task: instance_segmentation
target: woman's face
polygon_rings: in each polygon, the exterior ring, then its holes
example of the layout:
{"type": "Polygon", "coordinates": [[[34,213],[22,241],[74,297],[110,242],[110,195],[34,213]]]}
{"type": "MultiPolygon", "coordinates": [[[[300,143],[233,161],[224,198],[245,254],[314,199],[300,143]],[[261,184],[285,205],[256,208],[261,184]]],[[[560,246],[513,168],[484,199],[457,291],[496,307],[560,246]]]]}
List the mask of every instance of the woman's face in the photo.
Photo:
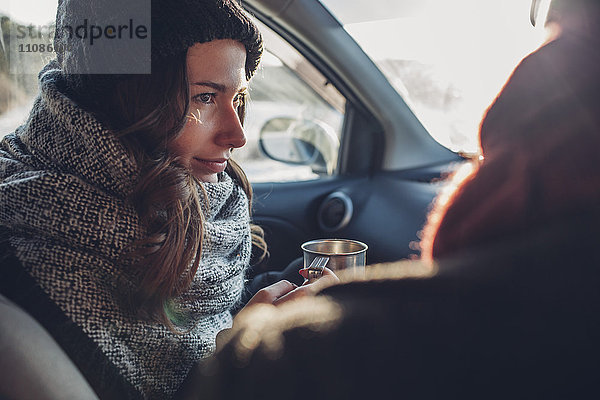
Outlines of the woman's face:
{"type": "Polygon", "coordinates": [[[197,179],[206,182],[218,182],[217,174],[223,172],[233,149],[244,146],[247,140],[238,115],[238,108],[244,101],[247,94],[247,83],[245,71],[246,51],[244,46],[239,42],[227,39],[195,44],[187,52],[187,74],[189,82],[190,102],[186,123],[181,133],[169,146],[171,153],[179,157],[184,166],[188,168],[197,179]]]}

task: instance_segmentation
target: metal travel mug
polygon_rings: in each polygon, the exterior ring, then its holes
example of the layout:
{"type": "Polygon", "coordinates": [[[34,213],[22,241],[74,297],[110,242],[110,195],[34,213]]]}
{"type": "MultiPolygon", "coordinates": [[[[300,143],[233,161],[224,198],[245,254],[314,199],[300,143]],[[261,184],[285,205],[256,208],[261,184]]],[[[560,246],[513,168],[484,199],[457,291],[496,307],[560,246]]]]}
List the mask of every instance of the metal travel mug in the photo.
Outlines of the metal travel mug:
{"type": "MultiPolygon", "coordinates": [[[[363,274],[366,263],[366,253],[368,246],[364,243],[358,241],[346,239],[319,239],[306,242],[301,245],[303,252],[303,261],[304,268],[309,268],[313,265],[317,264],[321,266],[324,265],[328,268],[334,271],[349,269],[353,269],[356,274],[363,274]]],[[[309,270],[309,277],[311,275],[309,270]]]]}

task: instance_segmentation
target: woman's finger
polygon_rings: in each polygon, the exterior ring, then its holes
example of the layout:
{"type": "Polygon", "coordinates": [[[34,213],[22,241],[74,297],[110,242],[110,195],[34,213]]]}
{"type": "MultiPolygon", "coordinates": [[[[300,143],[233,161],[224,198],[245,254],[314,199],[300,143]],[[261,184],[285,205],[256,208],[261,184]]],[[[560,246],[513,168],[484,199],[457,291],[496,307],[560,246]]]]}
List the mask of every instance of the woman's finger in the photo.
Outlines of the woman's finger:
{"type": "Polygon", "coordinates": [[[302,297],[315,295],[319,291],[326,287],[339,283],[339,279],[332,270],[325,268],[322,277],[310,283],[306,283],[280,297],[273,302],[274,305],[279,305],[289,301],[297,299],[302,297]]]}
{"type": "MultiPolygon", "coordinates": [[[[324,278],[332,279],[332,281],[326,281],[335,283],[339,282],[339,279],[335,273],[330,269],[326,267],[323,270],[323,272],[322,277],[317,280],[317,281],[324,278]]],[[[308,270],[309,269],[305,268],[299,271],[300,275],[304,277],[306,279],[308,279],[308,270]]],[[[309,283],[305,282],[303,286],[309,283]]]]}
{"type": "Polygon", "coordinates": [[[279,298],[283,296],[297,288],[298,286],[286,280],[282,280],[277,282],[258,291],[251,299],[247,304],[246,307],[251,305],[258,304],[273,304],[279,298]]]}

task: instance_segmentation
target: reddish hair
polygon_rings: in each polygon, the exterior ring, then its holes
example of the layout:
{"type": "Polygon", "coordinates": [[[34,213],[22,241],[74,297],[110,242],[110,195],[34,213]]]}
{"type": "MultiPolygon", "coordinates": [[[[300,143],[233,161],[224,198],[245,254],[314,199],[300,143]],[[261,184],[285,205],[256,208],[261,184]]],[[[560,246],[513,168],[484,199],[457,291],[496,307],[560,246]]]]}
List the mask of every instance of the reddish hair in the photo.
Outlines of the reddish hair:
{"type": "Polygon", "coordinates": [[[455,178],[456,188],[449,194],[438,198],[425,226],[421,249],[423,259],[439,258],[466,247],[478,245],[541,225],[546,221],[600,205],[600,128],[600,55],[597,50],[599,43],[596,34],[586,35],[569,32],[542,47],[524,59],[518,66],[486,114],[480,126],[480,142],[483,159],[470,174],[455,178]]]}

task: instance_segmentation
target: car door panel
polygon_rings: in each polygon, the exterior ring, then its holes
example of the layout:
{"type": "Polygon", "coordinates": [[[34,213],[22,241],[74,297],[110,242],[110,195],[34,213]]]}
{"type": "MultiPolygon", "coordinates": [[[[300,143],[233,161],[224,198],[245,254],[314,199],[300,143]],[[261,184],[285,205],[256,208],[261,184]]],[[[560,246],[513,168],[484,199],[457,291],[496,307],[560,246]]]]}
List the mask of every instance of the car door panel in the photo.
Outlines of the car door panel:
{"type": "Polygon", "coordinates": [[[254,269],[258,272],[262,272],[266,270],[279,270],[284,268],[290,261],[301,256],[300,244],[305,241],[323,236],[319,229],[316,215],[321,201],[331,192],[337,190],[340,186],[347,185],[351,179],[337,178],[325,178],[319,180],[283,183],[260,183],[254,184],[253,221],[264,229],[269,251],[269,258],[254,269]]]}
{"type": "Polygon", "coordinates": [[[357,240],[368,243],[367,262],[375,263],[391,261],[409,257],[417,251],[410,249],[410,243],[418,240],[417,233],[424,224],[428,208],[437,192],[439,185],[431,181],[432,176],[440,177],[440,173],[434,174],[431,169],[423,169],[422,173],[412,170],[408,178],[402,174],[378,173],[368,177],[337,177],[304,182],[261,184],[255,184],[254,222],[264,228],[270,256],[256,271],[283,269],[292,260],[302,255],[300,245],[305,241],[320,238],[344,238],[357,240]],[[351,199],[353,206],[352,216],[348,224],[340,230],[328,232],[319,225],[319,209],[324,199],[333,192],[343,192],[351,199]]]}

